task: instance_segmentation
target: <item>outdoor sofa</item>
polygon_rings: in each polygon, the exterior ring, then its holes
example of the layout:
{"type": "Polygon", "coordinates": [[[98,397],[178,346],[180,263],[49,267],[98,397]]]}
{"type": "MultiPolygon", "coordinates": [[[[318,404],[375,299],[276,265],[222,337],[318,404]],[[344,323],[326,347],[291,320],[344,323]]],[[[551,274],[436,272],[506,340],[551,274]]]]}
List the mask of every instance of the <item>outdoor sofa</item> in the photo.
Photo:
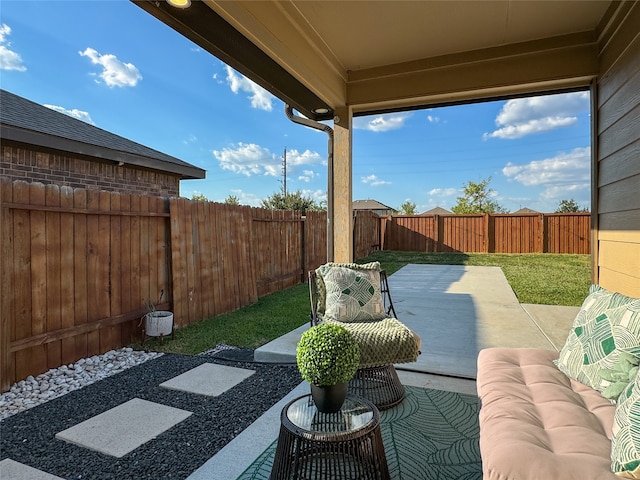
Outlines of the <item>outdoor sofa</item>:
{"type": "Polygon", "coordinates": [[[477,388],[481,403],[480,418],[480,443],[484,480],[520,480],[531,479],[548,480],[640,478],[640,378],[637,374],[640,355],[640,300],[614,293],[593,285],[574,321],[565,344],[559,353],[551,350],[520,348],[490,348],[481,351],[478,358],[477,388]]]}

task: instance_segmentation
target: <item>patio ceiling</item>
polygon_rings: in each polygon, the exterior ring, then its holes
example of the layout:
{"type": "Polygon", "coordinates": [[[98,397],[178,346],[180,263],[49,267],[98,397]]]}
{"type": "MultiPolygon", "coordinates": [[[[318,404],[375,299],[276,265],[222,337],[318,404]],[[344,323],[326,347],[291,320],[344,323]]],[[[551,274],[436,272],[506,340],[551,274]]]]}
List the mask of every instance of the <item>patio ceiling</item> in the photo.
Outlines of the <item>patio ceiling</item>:
{"type": "Polygon", "coordinates": [[[141,7],[309,117],[319,120],[332,118],[334,109],[347,105],[359,114],[531,93],[585,87],[598,73],[596,42],[619,6],[619,2],[590,0],[550,1],[505,0],[499,1],[360,1],[274,0],[192,1],[189,8],[178,9],[163,1],[133,1],[141,7]],[[323,108],[330,112],[317,113],[323,108]]]}

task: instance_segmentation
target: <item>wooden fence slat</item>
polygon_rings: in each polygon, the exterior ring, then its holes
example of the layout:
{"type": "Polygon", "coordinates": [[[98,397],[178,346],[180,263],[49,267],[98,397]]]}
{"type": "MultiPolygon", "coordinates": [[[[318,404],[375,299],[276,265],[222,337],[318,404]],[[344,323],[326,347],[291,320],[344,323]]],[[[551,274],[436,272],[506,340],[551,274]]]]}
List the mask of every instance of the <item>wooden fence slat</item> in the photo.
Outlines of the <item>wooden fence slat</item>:
{"type": "MultiPolygon", "coordinates": [[[[122,270],[123,269],[121,244],[122,226],[122,217],[117,215],[110,215],[105,221],[109,222],[108,226],[109,230],[108,238],[109,240],[109,256],[110,260],[109,265],[110,269],[109,276],[108,294],[109,304],[109,317],[120,315],[123,313],[121,292],[122,270]]],[[[122,332],[122,327],[119,325],[114,325],[105,328],[104,331],[109,339],[109,349],[114,349],[119,347],[123,343],[122,332]]],[[[112,192],[108,195],[110,203],[109,207],[107,211],[113,212],[117,212],[121,211],[121,203],[122,199],[119,192],[112,192]]],[[[100,202],[106,203],[106,199],[100,202]]]]}
{"type": "MultiPolygon", "coordinates": [[[[61,247],[60,214],[56,212],[45,212],[46,228],[46,294],[47,310],[45,332],[61,329],[61,301],[60,297],[61,283],[61,247]]],[[[59,341],[47,344],[47,367],[52,368],[62,363],[61,345],[59,341]]],[[[60,186],[52,184],[45,185],[45,201],[48,206],[60,206],[60,186]]]]}
{"type": "Polygon", "coordinates": [[[171,255],[172,281],[174,321],[177,325],[187,325],[187,313],[185,309],[187,295],[186,276],[186,246],[184,242],[182,233],[184,230],[184,217],[183,213],[186,200],[178,198],[172,198],[170,202],[171,222],[171,255]]]}
{"type": "MultiPolygon", "coordinates": [[[[92,322],[101,317],[102,308],[100,302],[105,300],[101,293],[100,286],[101,281],[100,274],[100,264],[102,259],[100,257],[100,233],[99,229],[100,219],[99,215],[92,215],[87,217],[87,316],[88,322],[92,322]]],[[[97,355],[101,353],[100,348],[100,333],[97,331],[92,331],[87,334],[87,351],[88,355],[97,355]]],[[[87,207],[95,212],[100,212],[100,192],[88,189],[87,194],[87,207]]]]}
{"type": "MultiPolygon", "coordinates": [[[[74,325],[81,325],[86,324],[88,320],[87,289],[88,278],[87,273],[87,253],[88,249],[87,238],[87,215],[77,214],[74,217],[74,237],[73,241],[74,257],[74,325]]],[[[87,337],[87,333],[79,334],[75,337],[75,358],[82,358],[88,356],[87,337]]],[[[74,189],[73,200],[74,207],[85,209],[87,204],[86,190],[82,189],[74,189]]]]}
{"type": "MultiPolygon", "coordinates": [[[[97,229],[98,227],[96,246],[97,244],[97,256],[98,262],[96,272],[97,276],[89,281],[96,282],[95,291],[97,295],[95,299],[98,303],[96,310],[97,316],[94,320],[111,316],[110,287],[110,266],[111,248],[110,215],[106,214],[111,208],[111,196],[110,192],[100,191],[97,198],[98,202],[97,207],[100,212],[105,214],[99,215],[97,229]]],[[[113,349],[118,345],[119,339],[115,336],[119,334],[118,329],[109,326],[98,330],[98,337],[99,353],[101,354],[113,349]]]]}
{"type": "Polygon", "coordinates": [[[183,240],[186,245],[186,270],[187,300],[188,324],[195,322],[197,311],[197,305],[199,301],[200,292],[196,287],[195,281],[196,271],[195,246],[194,244],[197,240],[194,224],[193,206],[193,202],[185,202],[184,219],[186,228],[183,233],[184,237],[183,240]]]}
{"type": "MultiPolygon", "coordinates": [[[[15,323],[20,321],[15,314],[16,310],[12,303],[11,290],[16,291],[16,287],[12,287],[12,271],[16,261],[13,257],[14,248],[14,238],[13,217],[15,213],[4,206],[13,200],[13,184],[6,179],[0,177],[0,297],[0,391],[6,391],[16,379],[15,364],[15,355],[9,351],[10,342],[15,337],[15,323]],[[9,263],[9,258],[13,264],[9,263]]],[[[30,313],[30,297],[26,304],[30,313]]],[[[31,321],[23,318],[22,322],[31,321]]]]}
{"type": "MultiPolygon", "coordinates": [[[[113,242],[119,242],[120,259],[119,292],[121,312],[129,312],[140,307],[138,299],[132,296],[132,291],[133,287],[131,253],[131,217],[125,214],[131,211],[131,194],[120,194],[119,199],[119,209],[123,214],[120,218],[119,227],[119,238],[114,238],[113,242]]],[[[128,343],[133,341],[139,337],[140,331],[138,327],[138,319],[132,321],[120,323],[120,335],[123,342],[128,343]]]]}
{"type": "MultiPolygon", "coordinates": [[[[32,211],[30,216],[31,256],[31,286],[32,292],[31,299],[32,303],[31,334],[37,334],[46,332],[47,305],[46,288],[46,264],[47,260],[46,251],[46,227],[45,212],[32,211]]],[[[16,372],[17,378],[23,378],[32,372],[43,372],[48,369],[46,345],[16,353],[16,372]]],[[[46,205],[44,184],[33,183],[28,185],[29,191],[29,203],[37,205],[46,205]]]]}
{"type": "Polygon", "coordinates": [[[199,223],[198,228],[201,233],[200,246],[200,254],[199,265],[202,301],[202,318],[209,318],[213,316],[214,308],[214,295],[212,287],[213,279],[213,273],[210,267],[213,263],[213,253],[211,233],[212,229],[210,214],[210,202],[204,201],[198,202],[198,219],[199,223]]]}
{"type": "MultiPolygon", "coordinates": [[[[60,293],[61,309],[60,328],[69,328],[75,326],[74,315],[74,248],[73,244],[74,238],[74,222],[73,215],[68,213],[60,213],[60,267],[61,289],[60,293]]],[[[61,360],[63,364],[73,363],[76,359],[75,354],[75,338],[62,339],[60,343],[61,351],[61,360]]],[[[73,207],[73,188],[66,186],[60,187],[60,207],[73,207]]]]}

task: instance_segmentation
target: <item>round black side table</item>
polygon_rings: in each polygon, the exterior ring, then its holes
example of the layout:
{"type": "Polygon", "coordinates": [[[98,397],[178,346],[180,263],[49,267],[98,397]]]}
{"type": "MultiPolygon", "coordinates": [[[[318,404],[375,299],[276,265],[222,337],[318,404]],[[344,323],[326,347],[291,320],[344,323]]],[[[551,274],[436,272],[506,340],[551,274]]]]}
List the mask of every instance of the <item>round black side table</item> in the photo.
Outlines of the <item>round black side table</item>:
{"type": "Polygon", "coordinates": [[[352,480],[389,480],[389,473],[379,423],[379,411],[372,402],[358,396],[349,395],[340,411],[332,414],[319,413],[310,395],[306,395],[293,400],[285,406],[281,414],[281,426],[270,480],[324,480],[329,479],[352,480]]]}

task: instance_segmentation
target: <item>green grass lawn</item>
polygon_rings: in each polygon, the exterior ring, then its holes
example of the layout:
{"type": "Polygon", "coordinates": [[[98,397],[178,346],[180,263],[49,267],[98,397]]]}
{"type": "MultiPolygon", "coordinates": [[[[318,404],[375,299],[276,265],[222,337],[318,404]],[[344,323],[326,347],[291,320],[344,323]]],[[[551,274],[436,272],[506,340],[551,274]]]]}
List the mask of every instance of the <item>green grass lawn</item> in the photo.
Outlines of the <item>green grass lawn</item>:
{"type": "MultiPolygon", "coordinates": [[[[579,306],[587,295],[591,280],[590,255],[518,254],[470,254],[379,251],[357,262],[364,263],[378,260],[389,275],[410,263],[420,264],[476,265],[501,267],[509,283],[521,303],[579,306]]],[[[256,348],[308,322],[310,308],[307,284],[301,284],[264,297],[256,303],[242,308],[177,330],[175,340],[148,339],[143,347],[152,350],[186,354],[196,354],[211,348],[220,343],[246,348],[256,348]]],[[[131,346],[142,349],[139,343],[131,346]]]]}

